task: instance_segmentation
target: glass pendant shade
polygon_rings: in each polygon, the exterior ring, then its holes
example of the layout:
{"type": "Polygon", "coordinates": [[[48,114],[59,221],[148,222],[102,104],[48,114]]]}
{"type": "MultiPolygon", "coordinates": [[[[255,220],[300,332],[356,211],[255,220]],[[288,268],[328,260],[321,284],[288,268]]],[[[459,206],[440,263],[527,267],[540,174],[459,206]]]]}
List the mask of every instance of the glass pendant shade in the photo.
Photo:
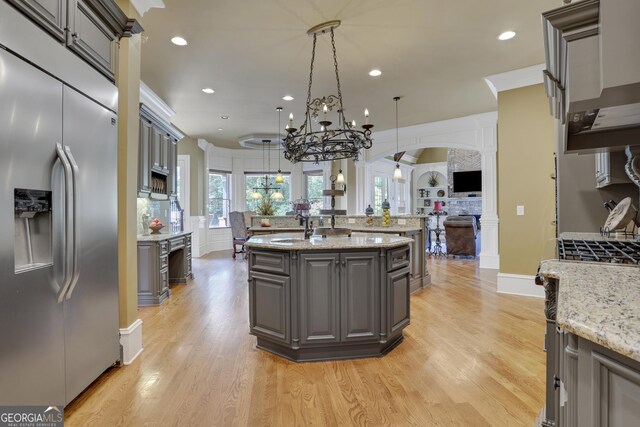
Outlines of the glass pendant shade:
{"type": "Polygon", "coordinates": [[[341,169],[340,169],[335,182],[338,184],[344,184],[345,181],[343,173],[341,169]]]}
{"type": "Polygon", "coordinates": [[[261,199],[263,198],[262,194],[256,191],[255,191],[251,194],[251,198],[256,199],[261,199]]]}
{"type": "Polygon", "coordinates": [[[274,200],[278,201],[283,199],[284,197],[284,196],[278,189],[277,191],[271,194],[270,197],[273,201],[274,200]]]}
{"type": "Polygon", "coordinates": [[[284,179],[283,175],[279,169],[278,172],[275,178],[275,182],[278,183],[284,183],[284,179]]]}
{"type": "Polygon", "coordinates": [[[397,164],[393,175],[393,179],[400,180],[398,179],[402,179],[402,172],[400,168],[399,164],[397,164]]]}

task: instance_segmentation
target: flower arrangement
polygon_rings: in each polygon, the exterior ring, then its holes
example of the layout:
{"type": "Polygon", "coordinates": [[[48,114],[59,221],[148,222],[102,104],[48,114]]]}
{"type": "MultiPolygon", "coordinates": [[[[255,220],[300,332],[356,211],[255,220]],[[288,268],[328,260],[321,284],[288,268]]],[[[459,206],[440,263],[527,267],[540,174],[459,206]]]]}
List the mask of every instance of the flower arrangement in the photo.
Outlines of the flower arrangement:
{"type": "Polygon", "coordinates": [[[438,185],[439,181],[439,179],[438,172],[432,171],[429,176],[428,180],[428,184],[432,187],[436,187],[438,185]]]}
{"type": "Polygon", "coordinates": [[[257,211],[259,215],[266,216],[273,216],[274,214],[274,209],[273,205],[269,199],[270,198],[263,198],[257,208],[257,211]]]}

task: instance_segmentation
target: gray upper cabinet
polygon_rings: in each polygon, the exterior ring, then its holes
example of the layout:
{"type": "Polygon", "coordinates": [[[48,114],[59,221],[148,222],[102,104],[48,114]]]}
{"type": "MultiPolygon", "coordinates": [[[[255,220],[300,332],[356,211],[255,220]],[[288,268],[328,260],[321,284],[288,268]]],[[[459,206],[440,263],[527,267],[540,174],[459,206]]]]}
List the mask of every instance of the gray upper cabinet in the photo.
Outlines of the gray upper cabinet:
{"type": "Polygon", "coordinates": [[[161,156],[163,140],[163,135],[162,130],[157,127],[152,127],[151,152],[151,170],[159,173],[163,172],[163,168],[161,166],[161,156]]]}
{"type": "Polygon", "coordinates": [[[170,171],[168,178],[168,188],[170,197],[177,197],[177,192],[178,188],[177,181],[178,176],[177,163],[177,144],[178,142],[176,138],[171,137],[168,148],[168,171],[170,171]]]}
{"type": "Polygon", "coordinates": [[[129,19],[116,4],[114,0],[7,0],[37,24],[91,65],[110,80],[115,82],[115,75],[117,64],[118,39],[123,36],[127,37],[142,31],[142,27],[133,19],[129,19]]]}
{"type": "Polygon", "coordinates": [[[66,12],[67,8],[67,0],[8,0],[38,24],[52,34],[56,38],[61,41],[65,41],[66,12]]]}
{"type": "Polygon", "coordinates": [[[150,156],[152,132],[152,124],[148,119],[140,118],[139,141],[139,157],[138,180],[138,191],[140,196],[144,196],[151,193],[150,179],[151,177],[149,161],[150,156]]]}
{"type": "Polygon", "coordinates": [[[117,62],[117,34],[104,23],[101,20],[94,11],[90,9],[87,3],[83,0],[72,0],[69,4],[75,6],[69,8],[68,21],[69,31],[67,34],[67,45],[84,59],[109,78],[114,81],[117,62]]]}
{"type": "Polygon", "coordinates": [[[160,194],[172,197],[177,197],[177,144],[182,136],[178,131],[164,121],[144,104],[140,104],[140,120],[138,186],[138,193],[142,198],[151,194],[160,194]],[[158,181],[163,183],[158,189],[158,181]]]}
{"type": "Polygon", "coordinates": [[[304,253],[300,255],[300,293],[299,297],[300,305],[300,328],[301,343],[324,343],[340,341],[339,318],[339,288],[338,273],[340,257],[337,253],[324,254],[304,253]]]}
{"type": "Polygon", "coordinates": [[[380,287],[378,283],[379,277],[377,264],[378,254],[371,252],[367,253],[341,254],[341,265],[340,280],[342,293],[341,298],[342,303],[341,310],[341,335],[342,341],[359,340],[376,338],[379,331],[379,316],[377,316],[379,303],[379,291],[380,287]]]}

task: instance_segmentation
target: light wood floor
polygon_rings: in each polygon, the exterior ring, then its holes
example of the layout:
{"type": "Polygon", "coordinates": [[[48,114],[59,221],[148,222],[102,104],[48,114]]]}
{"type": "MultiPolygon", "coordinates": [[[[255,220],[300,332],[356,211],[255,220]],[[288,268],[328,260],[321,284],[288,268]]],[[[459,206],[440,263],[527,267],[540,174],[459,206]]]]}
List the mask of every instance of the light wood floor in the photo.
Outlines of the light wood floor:
{"type": "Polygon", "coordinates": [[[544,401],[544,328],[543,301],[539,299],[495,294],[495,274],[479,270],[474,260],[429,260],[428,266],[433,275],[433,286],[411,297],[411,325],[405,328],[405,341],[384,358],[297,364],[256,349],[254,337],[248,334],[246,262],[211,256],[194,260],[195,281],[174,287],[172,296],[163,306],[142,309],[144,352],[131,366],[110,370],[65,409],[66,426],[246,426],[347,426],[351,425],[434,426],[531,426],[544,401]]]}

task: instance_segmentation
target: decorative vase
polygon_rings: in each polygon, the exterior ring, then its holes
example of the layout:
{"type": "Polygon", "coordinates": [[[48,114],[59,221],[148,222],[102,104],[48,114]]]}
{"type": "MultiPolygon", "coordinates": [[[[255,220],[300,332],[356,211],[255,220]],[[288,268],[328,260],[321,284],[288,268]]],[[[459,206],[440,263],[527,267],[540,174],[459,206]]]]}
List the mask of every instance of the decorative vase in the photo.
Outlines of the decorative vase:
{"type": "Polygon", "coordinates": [[[383,213],[382,214],[382,225],[385,226],[389,226],[390,224],[390,206],[389,202],[385,199],[383,203],[381,205],[383,213]]]}

